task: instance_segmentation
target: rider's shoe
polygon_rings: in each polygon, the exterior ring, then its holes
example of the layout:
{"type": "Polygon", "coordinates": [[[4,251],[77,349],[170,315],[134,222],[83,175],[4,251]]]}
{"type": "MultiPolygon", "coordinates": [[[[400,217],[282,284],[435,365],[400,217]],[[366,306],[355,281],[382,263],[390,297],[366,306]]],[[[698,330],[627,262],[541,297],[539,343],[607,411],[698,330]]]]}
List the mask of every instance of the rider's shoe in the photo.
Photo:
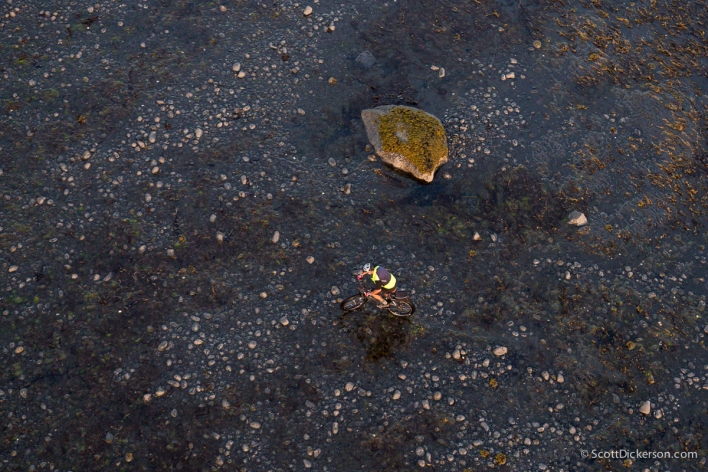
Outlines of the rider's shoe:
{"type": "Polygon", "coordinates": [[[379,302],[377,306],[379,308],[388,308],[389,304],[388,302],[382,302],[384,303],[379,302]]]}

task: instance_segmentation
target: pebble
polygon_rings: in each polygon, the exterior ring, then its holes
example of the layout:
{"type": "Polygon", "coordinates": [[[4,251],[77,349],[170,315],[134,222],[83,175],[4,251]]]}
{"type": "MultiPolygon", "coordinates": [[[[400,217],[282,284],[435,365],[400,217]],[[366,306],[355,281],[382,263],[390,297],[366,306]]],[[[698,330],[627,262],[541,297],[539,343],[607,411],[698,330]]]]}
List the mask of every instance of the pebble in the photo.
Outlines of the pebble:
{"type": "Polygon", "coordinates": [[[203,134],[203,130],[201,128],[197,128],[195,131],[195,137],[196,139],[200,139],[201,138],[203,134]]]}
{"type": "Polygon", "coordinates": [[[24,399],[27,399],[28,392],[27,388],[21,388],[19,392],[21,397],[24,399]]]}
{"type": "Polygon", "coordinates": [[[338,287],[334,286],[332,286],[331,291],[332,295],[337,296],[341,294],[340,290],[338,287]]]}
{"type": "Polygon", "coordinates": [[[349,382],[345,385],[345,391],[350,392],[354,389],[355,385],[353,384],[355,383],[349,382]]]}
{"type": "Polygon", "coordinates": [[[442,393],[438,391],[436,391],[433,396],[433,398],[436,402],[437,401],[441,400],[442,396],[442,393]]]}
{"type": "Polygon", "coordinates": [[[126,462],[131,462],[133,459],[133,454],[131,452],[127,452],[129,453],[126,453],[125,458],[126,462]]]}
{"type": "Polygon", "coordinates": [[[259,294],[260,298],[266,299],[265,298],[268,296],[266,292],[262,292],[259,294]]]}
{"type": "Polygon", "coordinates": [[[105,437],[105,442],[109,444],[111,444],[114,438],[114,436],[109,432],[108,432],[105,437]]]}
{"type": "Polygon", "coordinates": [[[539,49],[540,49],[542,45],[540,40],[534,40],[533,43],[534,48],[539,49]]]}
{"type": "Polygon", "coordinates": [[[9,267],[8,271],[9,273],[13,273],[17,271],[18,270],[18,266],[17,265],[13,265],[9,267]]]}
{"type": "Polygon", "coordinates": [[[481,235],[477,232],[475,232],[473,236],[473,240],[476,241],[481,241],[482,239],[481,235]]]}
{"type": "Polygon", "coordinates": [[[280,238],[280,233],[277,231],[276,230],[271,239],[272,243],[278,243],[278,242],[280,238]]]}
{"type": "Polygon", "coordinates": [[[563,383],[564,382],[564,378],[562,374],[558,374],[557,379],[556,377],[556,381],[559,383],[563,383]]]}
{"type": "Polygon", "coordinates": [[[303,15],[306,16],[306,17],[311,15],[313,11],[312,7],[307,5],[303,12],[303,15]]]}
{"type": "Polygon", "coordinates": [[[305,467],[306,468],[310,468],[312,467],[312,463],[308,460],[307,459],[303,459],[303,463],[305,467]]]}
{"type": "Polygon", "coordinates": [[[172,409],[171,413],[170,413],[173,418],[176,418],[178,414],[177,409],[172,409]]]}
{"type": "Polygon", "coordinates": [[[253,429],[259,429],[261,428],[261,424],[258,422],[255,421],[250,423],[250,427],[253,429]]]}
{"type": "Polygon", "coordinates": [[[241,68],[241,64],[239,63],[235,63],[232,67],[232,71],[237,72],[239,72],[241,68]]]}
{"type": "Polygon", "coordinates": [[[395,400],[399,400],[401,396],[401,392],[398,390],[396,390],[393,394],[392,399],[395,400]]]}
{"type": "Polygon", "coordinates": [[[639,411],[639,412],[645,415],[649,415],[649,414],[651,410],[651,405],[650,401],[646,401],[640,406],[639,411]]]}
{"type": "Polygon", "coordinates": [[[587,225],[588,221],[585,215],[578,211],[574,211],[569,214],[568,219],[568,224],[578,226],[582,226],[587,225]]]}
{"type": "Polygon", "coordinates": [[[24,347],[22,346],[18,346],[14,351],[15,354],[20,354],[24,351],[24,347]]]}
{"type": "Polygon", "coordinates": [[[502,356],[507,354],[508,350],[507,348],[502,346],[503,347],[498,347],[494,349],[493,353],[497,356],[502,356]]]}
{"type": "Polygon", "coordinates": [[[155,393],[156,396],[159,397],[164,396],[166,392],[162,387],[158,387],[158,388],[155,393]]]}
{"type": "Polygon", "coordinates": [[[337,166],[336,165],[336,161],[335,159],[330,157],[328,160],[328,164],[333,167],[337,166]]]}
{"type": "Polygon", "coordinates": [[[306,261],[310,264],[312,264],[314,262],[315,258],[312,256],[308,256],[306,259],[306,261]]]}
{"type": "Polygon", "coordinates": [[[167,256],[169,257],[173,257],[175,256],[175,252],[173,248],[172,250],[171,248],[167,250],[167,256]]]}
{"type": "Polygon", "coordinates": [[[339,430],[339,426],[337,422],[334,422],[333,425],[332,429],[332,433],[336,435],[337,434],[339,430]]]}
{"type": "Polygon", "coordinates": [[[287,317],[285,316],[284,316],[280,318],[280,322],[282,326],[287,326],[289,325],[289,321],[287,317]]]}
{"type": "Polygon", "coordinates": [[[251,349],[252,349],[256,348],[257,344],[255,341],[251,341],[248,343],[248,347],[251,349]]]}

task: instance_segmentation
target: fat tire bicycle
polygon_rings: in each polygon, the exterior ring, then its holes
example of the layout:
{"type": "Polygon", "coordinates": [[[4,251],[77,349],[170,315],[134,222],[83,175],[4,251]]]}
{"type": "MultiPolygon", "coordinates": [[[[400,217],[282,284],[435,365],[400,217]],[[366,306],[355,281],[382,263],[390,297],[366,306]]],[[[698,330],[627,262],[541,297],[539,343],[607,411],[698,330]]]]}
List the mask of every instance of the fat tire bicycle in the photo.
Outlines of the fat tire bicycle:
{"type": "MultiPolygon", "coordinates": [[[[409,301],[409,297],[407,292],[400,290],[387,294],[382,294],[384,299],[388,302],[387,311],[391,314],[398,317],[409,317],[415,312],[416,308],[414,304],[409,301]]],[[[369,301],[372,297],[366,295],[368,291],[361,286],[359,288],[359,294],[351,296],[342,302],[340,306],[343,311],[348,312],[354,311],[360,308],[369,301]]]]}

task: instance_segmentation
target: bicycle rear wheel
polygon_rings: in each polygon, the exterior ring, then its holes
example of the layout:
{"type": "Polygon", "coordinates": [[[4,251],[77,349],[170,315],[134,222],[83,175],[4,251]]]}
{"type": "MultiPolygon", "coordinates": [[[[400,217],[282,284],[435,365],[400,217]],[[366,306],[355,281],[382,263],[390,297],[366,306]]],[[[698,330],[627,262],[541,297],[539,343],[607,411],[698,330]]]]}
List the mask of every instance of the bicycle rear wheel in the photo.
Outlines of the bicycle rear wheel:
{"type": "Polygon", "coordinates": [[[388,306],[388,311],[395,316],[402,317],[406,317],[410,316],[414,313],[415,309],[415,305],[409,302],[401,301],[391,301],[388,306]]]}
{"type": "Polygon", "coordinates": [[[340,306],[342,310],[347,311],[352,311],[357,309],[361,307],[365,302],[366,304],[367,298],[363,295],[359,294],[348,298],[342,302],[340,306]]]}

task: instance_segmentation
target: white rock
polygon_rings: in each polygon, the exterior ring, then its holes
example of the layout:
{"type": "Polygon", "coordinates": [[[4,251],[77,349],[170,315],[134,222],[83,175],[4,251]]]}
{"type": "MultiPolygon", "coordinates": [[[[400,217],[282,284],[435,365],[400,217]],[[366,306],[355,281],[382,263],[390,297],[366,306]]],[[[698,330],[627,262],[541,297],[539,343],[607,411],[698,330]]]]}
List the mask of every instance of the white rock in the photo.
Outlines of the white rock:
{"type": "Polygon", "coordinates": [[[337,422],[334,422],[332,428],[332,433],[336,435],[337,434],[339,430],[339,426],[337,422]]]}
{"type": "Polygon", "coordinates": [[[239,63],[235,63],[232,67],[232,71],[237,72],[239,72],[241,68],[241,64],[239,63]]]}
{"type": "Polygon", "coordinates": [[[396,400],[400,399],[401,395],[401,392],[398,390],[396,390],[393,394],[392,399],[395,400],[396,400]]]}
{"type": "Polygon", "coordinates": [[[313,11],[312,7],[307,5],[303,12],[303,15],[306,16],[306,17],[311,15],[313,11]]]}
{"type": "Polygon", "coordinates": [[[230,403],[225,399],[223,400],[222,401],[222,407],[227,410],[230,409],[230,403]]]}
{"type": "Polygon", "coordinates": [[[172,250],[171,248],[167,250],[167,253],[168,257],[173,257],[175,256],[175,252],[173,248],[172,250]]]}
{"type": "Polygon", "coordinates": [[[355,383],[349,382],[345,385],[345,391],[350,392],[354,389],[355,385],[353,384],[355,383]]]}
{"type": "Polygon", "coordinates": [[[200,139],[201,138],[203,134],[203,130],[201,128],[197,128],[195,131],[195,135],[196,139],[200,139]]]}
{"type": "Polygon", "coordinates": [[[459,349],[455,349],[452,354],[452,358],[456,360],[460,360],[461,356],[460,350],[459,349]]]}
{"type": "Polygon", "coordinates": [[[493,350],[494,355],[498,356],[502,356],[507,354],[508,350],[506,347],[500,346],[502,347],[498,347],[493,350]]]}
{"type": "Polygon", "coordinates": [[[332,295],[337,296],[341,294],[341,292],[339,288],[335,286],[332,286],[331,291],[332,295]]]}
{"type": "Polygon", "coordinates": [[[198,332],[200,328],[200,326],[199,324],[195,322],[192,326],[191,329],[193,332],[198,332]]]}
{"type": "Polygon", "coordinates": [[[303,463],[306,469],[307,467],[308,469],[312,467],[312,463],[308,460],[307,459],[303,459],[303,463]]]}
{"type": "Polygon", "coordinates": [[[24,346],[19,346],[15,348],[14,353],[16,354],[20,354],[25,351],[23,350],[25,349],[24,346]]]}
{"type": "Polygon", "coordinates": [[[259,422],[255,422],[255,421],[250,423],[250,427],[253,429],[259,429],[261,428],[261,424],[259,422]]]}
{"type": "Polygon", "coordinates": [[[152,398],[152,394],[147,393],[149,394],[143,394],[143,402],[146,403],[150,402],[150,401],[152,398]]]}
{"type": "Polygon", "coordinates": [[[157,132],[153,131],[149,134],[148,140],[151,144],[156,142],[156,133],[157,132]]]}
{"type": "Polygon", "coordinates": [[[273,242],[271,243],[276,243],[279,241],[280,237],[280,233],[277,231],[276,230],[272,237],[271,241],[273,242]]]}
{"type": "Polygon", "coordinates": [[[558,383],[562,383],[564,382],[564,378],[562,374],[558,374],[556,380],[558,383]]]}
{"type": "Polygon", "coordinates": [[[444,78],[446,74],[445,70],[444,68],[440,68],[438,72],[439,78],[444,78]]]}
{"type": "Polygon", "coordinates": [[[583,226],[587,224],[589,222],[584,214],[578,211],[572,211],[568,217],[568,224],[573,225],[579,226],[583,226]]]}
{"type": "Polygon", "coordinates": [[[506,79],[514,79],[515,77],[515,73],[513,72],[511,72],[506,74],[506,79]]]}
{"type": "Polygon", "coordinates": [[[285,316],[284,316],[280,318],[280,322],[282,326],[287,326],[289,325],[289,321],[287,317],[285,316]]]}
{"type": "Polygon", "coordinates": [[[433,398],[436,402],[437,401],[441,400],[442,396],[442,393],[438,391],[436,391],[433,396],[433,398]]]}
{"type": "Polygon", "coordinates": [[[28,392],[27,388],[22,388],[19,393],[22,398],[25,399],[27,398],[28,392]]]}
{"type": "Polygon", "coordinates": [[[312,256],[308,256],[306,260],[309,264],[312,264],[314,262],[315,258],[312,256]]]}
{"type": "Polygon", "coordinates": [[[194,345],[199,346],[203,344],[205,342],[200,338],[196,338],[193,342],[194,345]]]}
{"type": "Polygon", "coordinates": [[[639,412],[645,415],[649,415],[649,414],[651,410],[651,405],[650,401],[646,401],[640,406],[639,411],[639,412]]]}
{"type": "Polygon", "coordinates": [[[17,271],[18,270],[18,266],[17,265],[13,265],[9,267],[8,271],[9,273],[13,273],[17,271]]]}
{"type": "Polygon", "coordinates": [[[168,344],[168,342],[166,341],[162,341],[159,345],[157,349],[161,352],[165,350],[167,348],[168,344]]]}
{"type": "Polygon", "coordinates": [[[248,344],[248,346],[250,349],[254,349],[257,345],[256,341],[250,341],[248,344]]]}
{"type": "Polygon", "coordinates": [[[268,296],[266,292],[262,292],[259,294],[260,298],[266,299],[265,298],[268,296]]]}
{"type": "Polygon", "coordinates": [[[480,241],[482,239],[481,235],[477,232],[475,232],[473,238],[474,241],[480,241]]]}
{"type": "Polygon", "coordinates": [[[216,234],[216,238],[219,243],[222,243],[224,239],[224,233],[222,232],[217,232],[216,234]]]}
{"type": "Polygon", "coordinates": [[[164,396],[166,392],[165,391],[162,387],[158,387],[158,388],[155,393],[156,396],[159,397],[164,396]]]}

